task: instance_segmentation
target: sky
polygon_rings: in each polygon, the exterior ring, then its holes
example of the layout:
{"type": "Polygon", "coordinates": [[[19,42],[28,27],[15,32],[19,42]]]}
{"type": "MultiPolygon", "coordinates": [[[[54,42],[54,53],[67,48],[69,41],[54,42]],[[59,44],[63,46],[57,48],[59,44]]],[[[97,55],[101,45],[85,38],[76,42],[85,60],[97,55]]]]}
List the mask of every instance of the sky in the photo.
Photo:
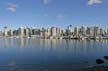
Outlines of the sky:
{"type": "Polygon", "coordinates": [[[49,27],[54,26],[62,28],[67,28],[67,26],[71,24],[73,27],[78,26],[98,26],[103,28],[107,28],[108,24],[108,0],[0,0],[0,28],[1,30],[4,26],[8,26],[10,28],[14,29],[22,26],[25,27],[34,27],[38,28],[43,27],[49,27]]]}

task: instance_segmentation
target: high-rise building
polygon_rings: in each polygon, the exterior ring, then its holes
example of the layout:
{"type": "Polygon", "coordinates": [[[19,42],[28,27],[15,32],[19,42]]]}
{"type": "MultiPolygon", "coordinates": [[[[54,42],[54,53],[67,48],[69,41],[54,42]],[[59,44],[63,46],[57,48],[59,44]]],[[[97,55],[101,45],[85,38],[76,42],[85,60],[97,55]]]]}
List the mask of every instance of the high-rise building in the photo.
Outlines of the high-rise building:
{"type": "Polygon", "coordinates": [[[104,31],[101,27],[100,31],[100,35],[103,35],[104,33],[104,31]]]}
{"type": "Polygon", "coordinates": [[[60,28],[56,28],[56,33],[57,33],[56,37],[58,38],[62,35],[60,35],[61,33],[61,29],[60,28]]]}
{"type": "Polygon", "coordinates": [[[65,34],[64,30],[60,30],[60,36],[66,36],[66,32],[65,34]]]}
{"type": "Polygon", "coordinates": [[[70,25],[67,27],[66,34],[68,36],[72,36],[72,25],[70,25]]]}
{"type": "Polygon", "coordinates": [[[29,28],[24,28],[24,35],[25,37],[29,37],[30,36],[30,32],[29,28]]]}
{"type": "Polygon", "coordinates": [[[69,32],[72,33],[72,25],[69,25],[68,28],[69,32]]]}
{"type": "Polygon", "coordinates": [[[98,36],[100,34],[99,27],[96,27],[95,25],[94,30],[94,36],[98,36]]]}
{"type": "Polygon", "coordinates": [[[80,28],[76,27],[74,29],[74,36],[78,36],[79,34],[79,29],[80,28]]]}
{"type": "Polygon", "coordinates": [[[51,32],[50,28],[47,28],[48,36],[49,38],[51,36],[51,32]]]}
{"type": "Polygon", "coordinates": [[[0,31],[0,36],[3,36],[2,31],[0,31]]]}
{"type": "Polygon", "coordinates": [[[108,33],[108,28],[107,30],[107,35],[108,33]]]}
{"type": "Polygon", "coordinates": [[[40,31],[40,37],[43,38],[44,38],[45,34],[45,30],[46,32],[45,28],[42,28],[40,31]]]}
{"type": "Polygon", "coordinates": [[[9,31],[6,25],[3,30],[4,37],[5,36],[9,36],[8,33],[9,31]]]}
{"type": "Polygon", "coordinates": [[[81,35],[84,36],[86,36],[86,30],[84,26],[82,26],[80,30],[81,31],[81,35]]]}
{"type": "Polygon", "coordinates": [[[57,28],[56,27],[52,27],[51,30],[51,36],[56,37],[57,35],[57,28]]]}
{"type": "Polygon", "coordinates": [[[24,28],[22,27],[20,27],[18,31],[18,35],[21,37],[24,37],[24,28]]]}
{"type": "Polygon", "coordinates": [[[49,31],[45,30],[43,32],[43,37],[46,39],[49,37],[48,32],[49,31]]]}
{"type": "Polygon", "coordinates": [[[87,32],[86,30],[87,36],[92,37],[94,37],[94,27],[87,27],[87,32]]]}
{"type": "Polygon", "coordinates": [[[35,28],[31,28],[31,35],[40,35],[40,29],[35,28]]]}
{"type": "Polygon", "coordinates": [[[31,28],[31,35],[35,35],[35,28],[31,28]]]}
{"type": "Polygon", "coordinates": [[[8,36],[13,36],[13,34],[12,30],[9,30],[8,32],[8,36]]]}
{"type": "Polygon", "coordinates": [[[11,33],[13,33],[13,36],[18,36],[19,34],[19,30],[15,30],[11,33]]]}

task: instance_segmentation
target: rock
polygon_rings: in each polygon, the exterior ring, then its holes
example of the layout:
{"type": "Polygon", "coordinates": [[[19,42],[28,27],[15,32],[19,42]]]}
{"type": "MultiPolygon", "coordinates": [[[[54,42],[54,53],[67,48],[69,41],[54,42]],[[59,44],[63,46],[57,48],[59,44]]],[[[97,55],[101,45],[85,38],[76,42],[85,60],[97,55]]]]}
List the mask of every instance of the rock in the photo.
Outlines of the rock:
{"type": "Polygon", "coordinates": [[[105,59],[108,60],[108,56],[104,56],[105,59]]]}
{"type": "Polygon", "coordinates": [[[104,62],[104,61],[100,59],[96,59],[96,63],[99,64],[103,64],[104,62]]]}

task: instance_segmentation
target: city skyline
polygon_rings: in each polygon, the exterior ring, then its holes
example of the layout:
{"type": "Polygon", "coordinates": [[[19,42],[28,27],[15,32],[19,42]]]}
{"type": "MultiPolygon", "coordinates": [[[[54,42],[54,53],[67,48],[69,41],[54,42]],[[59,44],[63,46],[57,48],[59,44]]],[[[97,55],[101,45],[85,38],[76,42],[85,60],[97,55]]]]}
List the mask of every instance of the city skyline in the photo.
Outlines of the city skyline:
{"type": "Polygon", "coordinates": [[[17,0],[19,1],[13,0],[6,0],[8,1],[1,0],[0,7],[0,24],[0,30],[2,30],[3,26],[9,26],[10,28],[15,29],[17,27],[24,26],[31,27],[35,26],[36,27],[46,27],[57,26],[61,28],[65,28],[66,30],[66,26],[70,25],[70,23],[73,27],[77,26],[81,27],[80,26],[84,25],[85,27],[90,26],[98,26],[103,28],[107,28],[107,20],[108,16],[107,11],[108,13],[107,5],[108,7],[108,1],[106,0],[73,0],[27,0],[29,1],[21,0],[17,0]]]}
{"type": "Polygon", "coordinates": [[[73,26],[71,23],[70,25],[66,25],[64,28],[56,26],[48,26],[46,27],[42,26],[36,27],[38,26],[20,26],[14,27],[14,29],[10,27],[5,25],[4,27],[3,25],[0,31],[4,31],[3,30],[5,27],[9,29],[7,30],[12,30],[12,31],[20,28],[24,28],[37,29],[41,29],[39,30],[52,28],[55,27],[53,28],[58,28],[64,31],[66,31],[71,25],[71,28],[74,32],[75,28],[79,28],[79,29],[83,27],[84,28],[87,30],[87,28],[91,28],[98,27],[100,29],[102,29],[106,31],[108,30],[108,28],[103,28],[99,26],[96,25],[92,26],[83,26],[85,25],[79,26],[73,26]]]}
{"type": "Polygon", "coordinates": [[[79,38],[83,39],[84,38],[92,38],[96,39],[94,38],[99,39],[103,38],[107,39],[108,37],[108,29],[106,30],[97,26],[87,27],[82,26],[80,27],[72,27],[72,25],[67,26],[67,29],[64,30],[58,27],[54,27],[54,26],[47,28],[41,27],[43,28],[31,27],[20,27],[16,29],[13,30],[8,28],[9,27],[5,26],[4,27],[2,31],[0,31],[0,36],[5,37],[3,36],[7,37],[11,37],[16,36],[14,37],[19,37],[23,38],[24,37],[28,38],[32,37],[39,38],[50,39],[48,38],[53,39],[51,38],[55,39],[58,38],[56,39],[66,38],[70,38],[68,39],[73,38],[71,39],[75,38],[73,39],[79,38]]]}

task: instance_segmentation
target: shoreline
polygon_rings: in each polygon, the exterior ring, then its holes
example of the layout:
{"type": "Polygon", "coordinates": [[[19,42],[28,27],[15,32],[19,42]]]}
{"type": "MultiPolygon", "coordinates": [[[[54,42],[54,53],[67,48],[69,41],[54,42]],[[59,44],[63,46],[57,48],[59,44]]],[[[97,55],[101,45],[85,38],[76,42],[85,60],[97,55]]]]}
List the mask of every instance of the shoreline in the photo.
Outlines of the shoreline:
{"type": "Polygon", "coordinates": [[[47,68],[38,68],[40,69],[36,68],[38,69],[34,68],[35,69],[31,68],[15,68],[16,71],[108,71],[108,66],[101,66],[99,67],[93,67],[89,68],[77,69],[61,69],[63,68],[59,69],[47,68]]]}
{"type": "Polygon", "coordinates": [[[100,40],[98,41],[104,40],[108,40],[108,38],[97,38],[99,39],[93,38],[65,38],[61,37],[57,38],[59,37],[55,38],[51,38],[53,37],[49,38],[39,37],[24,37],[14,36],[10,36],[4,37],[6,36],[0,36],[0,38],[22,38],[20,39],[24,38],[31,39],[31,38],[36,39],[61,39],[62,41],[62,39],[75,40],[100,40]]]}
{"type": "Polygon", "coordinates": [[[78,69],[74,69],[71,71],[108,71],[108,66],[95,66],[93,67],[84,68],[78,69]]]}

